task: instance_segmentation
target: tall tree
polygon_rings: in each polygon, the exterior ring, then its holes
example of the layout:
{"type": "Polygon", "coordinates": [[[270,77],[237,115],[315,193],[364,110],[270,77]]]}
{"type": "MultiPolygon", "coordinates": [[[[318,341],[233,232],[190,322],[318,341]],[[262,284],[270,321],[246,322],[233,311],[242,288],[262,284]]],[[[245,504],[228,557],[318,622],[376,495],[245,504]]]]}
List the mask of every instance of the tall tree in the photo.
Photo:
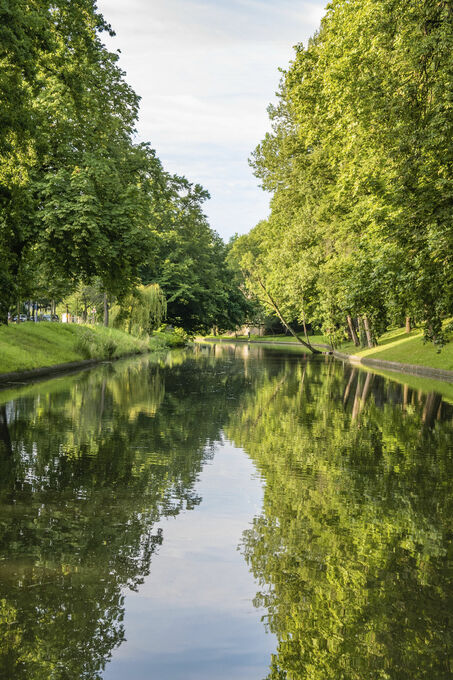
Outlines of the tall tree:
{"type": "Polygon", "coordinates": [[[269,109],[273,130],[256,149],[251,162],[265,189],[273,193],[269,223],[277,230],[268,247],[283,261],[291,245],[290,263],[303,263],[308,256],[315,270],[312,280],[306,267],[301,268],[304,282],[316,284],[316,312],[326,328],[341,328],[348,316],[366,316],[376,336],[390,319],[403,319],[408,312],[425,321],[425,337],[442,344],[441,318],[453,310],[452,288],[451,225],[448,213],[453,183],[451,143],[453,120],[448,92],[453,70],[452,49],[452,11],[450,3],[425,0],[408,5],[398,0],[336,0],[330,4],[319,31],[306,47],[297,45],[294,59],[282,77],[278,105],[269,109]],[[316,250],[306,250],[311,236],[316,250]]]}
{"type": "Polygon", "coordinates": [[[131,140],[138,109],[138,97],[124,81],[124,75],[117,65],[118,55],[108,52],[101,42],[101,32],[111,30],[97,10],[93,0],[57,0],[53,3],[28,3],[17,1],[1,7],[7,21],[1,57],[5,68],[0,84],[0,92],[13,98],[16,83],[20,107],[17,119],[4,108],[5,126],[2,131],[0,154],[0,177],[3,189],[0,198],[1,297],[2,303],[1,321],[5,322],[7,307],[17,295],[22,270],[28,260],[37,254],[38,260],[47,264],[50,272],[63,273],[73,282],[99,275],[108,288],[119,291],[129,288],[136,279],[138,264],[142,262],[147,245],[148,194],[146,184],[152,155],[145,147],[134,147],[131,140]]]}

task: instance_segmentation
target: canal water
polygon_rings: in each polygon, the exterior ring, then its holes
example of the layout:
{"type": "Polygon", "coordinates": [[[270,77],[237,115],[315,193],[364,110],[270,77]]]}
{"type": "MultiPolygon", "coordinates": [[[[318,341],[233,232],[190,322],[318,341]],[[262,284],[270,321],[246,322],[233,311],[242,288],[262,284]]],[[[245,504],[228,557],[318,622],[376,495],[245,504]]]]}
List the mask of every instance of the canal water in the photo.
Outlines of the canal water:
{"type": "Polygon", "coordinates": [[[413,680],[453,679],[453,389],[409,377],[400,381],[354,368],[328,357],[307,357],[295,349],[241,344],[205,344],[186,350],[104,364],[90,370],[40,383],[19,385],[0,391],[0,678],[7,680],[413,680]]]}

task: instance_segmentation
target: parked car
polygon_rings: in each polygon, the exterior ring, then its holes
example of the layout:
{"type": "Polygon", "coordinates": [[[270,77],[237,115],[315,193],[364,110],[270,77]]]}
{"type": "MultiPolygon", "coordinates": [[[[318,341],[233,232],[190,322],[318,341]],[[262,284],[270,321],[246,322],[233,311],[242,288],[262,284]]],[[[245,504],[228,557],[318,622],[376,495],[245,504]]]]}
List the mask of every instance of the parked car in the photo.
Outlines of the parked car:
{"type": "MultiPolygon", "coordinates": [[[[19,317],[19,321],[22,322],[27,321],[27,316],[24,314],[20,314],[19,317]]],[[[18,318],[16,314],[12,319],[13,322],[17,322],[18,318]]]]}
{"type": "Polygon", "coordinates": [[[44,314],[39,317],[40,322],[41,321],[48,321],[48,322],[52,321],[52,317],[51,314],[44,314]]]}

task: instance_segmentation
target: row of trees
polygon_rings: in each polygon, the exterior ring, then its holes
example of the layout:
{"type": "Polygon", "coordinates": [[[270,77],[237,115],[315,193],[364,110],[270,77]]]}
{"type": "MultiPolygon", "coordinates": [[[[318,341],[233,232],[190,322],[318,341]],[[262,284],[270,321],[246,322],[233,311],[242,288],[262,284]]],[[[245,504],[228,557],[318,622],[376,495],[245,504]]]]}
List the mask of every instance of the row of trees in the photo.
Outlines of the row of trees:
{"type": "Polygon", "coordinates": [[[94,0],[40,0],[31,3],[24,0],[0,2],[0,269],[0,323],[7,323],[9,309],[19,300],[34,299],[60,300],[94,283],[108,296],[123,301],[139,284],[159,283],[168,301],[168,319],[190,331],[204,329],[216,324],[227,327],[235,324],[246,303],[234,284],[234,277],[225,261],[226,247],[208,224],[202,207],[209,194],[184,178],[167,174],[149,144],[135,144],[134,135],[140,99],[126,82],[118,63],[118,55],[105,49],[101,34],[113,32],[97,9],[94,0]]]}
{"type": "Polygon", "coordinates": [[[389,323],[401,323],[406,316],[424,322],[425,338],[443,344],[442,319],[453,311],[453,237],[451,211],[453,192],[453,119],[451,101],[453,66],[453,5],[447,0],[420,0],[408,3],[397,0],[332,0],[318,32],[305,47],[296,45],[294,59],[282,76],[277,105],[268,107],[273,128],[253,153],[251,164],[264,189],[272,193],[271,216],[235,243],[235,254],[246,276],[251,290],[285,319],[320,323],[327,334],[342,336],[346,327],[357,344],[360,331],[371,345],[389,323]]]}

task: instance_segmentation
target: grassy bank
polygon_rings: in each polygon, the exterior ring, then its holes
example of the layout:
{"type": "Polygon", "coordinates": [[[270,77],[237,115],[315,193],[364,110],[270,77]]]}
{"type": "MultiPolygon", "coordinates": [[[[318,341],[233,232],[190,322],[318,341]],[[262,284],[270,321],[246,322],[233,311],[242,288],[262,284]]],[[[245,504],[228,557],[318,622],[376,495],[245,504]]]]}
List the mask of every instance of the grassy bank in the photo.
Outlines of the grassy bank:
{"type": "Polygon", "coordinates": [[[352,344],[343,345],[338,348],[341,352],[352,354],[361,358],[370,358],[424,366],[446,370],[453,370],[453,335],[448,338],[449,342],[439,351],[432,343],[424,343],[422,330],[416,329],[407,335],[403,327],[386,332],[380,339],[378,346],[370,349],[357,348],[352,344]]]}
{"type": "Polygon", "coordinates": [[[124,355],[168,348],[180,344],[182,340],[169,333],[161,333],[149,339],[143,339],[132,336],[122,331],[98,326],[87,326],[46,322],[34,323],[27,322],[19,325],[14,324],[0,327],[0,374],[4,373],[28,370],[89,359],[113,359],[124,355]]]}

